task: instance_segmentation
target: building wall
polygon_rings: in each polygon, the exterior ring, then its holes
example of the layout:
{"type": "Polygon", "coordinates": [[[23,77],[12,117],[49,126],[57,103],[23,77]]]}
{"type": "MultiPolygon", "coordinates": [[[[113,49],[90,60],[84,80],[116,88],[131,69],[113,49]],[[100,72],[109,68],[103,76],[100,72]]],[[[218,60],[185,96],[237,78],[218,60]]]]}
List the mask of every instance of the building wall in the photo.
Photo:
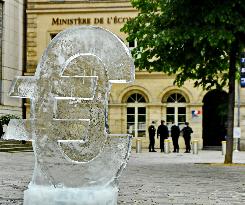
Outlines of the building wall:
{"type": "MultiPolygon", "coordinates": [[[[165,100],[170,94],[176,92],[182,94],[186,99],[188,103],[185,103],[186,109],[186,119],[190,124],[194,132],[192,137],[199,140],[200,144],[200,148],[202,148],[202,115],[192,117],[192,110],[202,110],[202,100],[205,92],[200,89],[194,88],[192,82],[187,82],[184,86],[180,88],[173,85],[174,76],[168,76],[162,73],[156,73],[158,72],[150,73],[141,71],[136,73],[136,78],[135,82],[130,85],[116,84],[112,86],[110,109],[109,115],[111,132],[116,133],[120,132],[124,133],[127,131],[126,126],[126,113],[127,103],[125,103],[129,93],[136,91],[141,93],[148,99],[146,105],[146,127],[148,127],[152,121],[157,121],[156,126],[160,125],[161,120],[166,120],[166,110],[167,104],[165,100]]],[[[144,147],[147,147],[148,143],[148,135],[147,131],[145,137],[141,138],[143,142],[144,147]]],[[[184,142],[181,136],[180,140],[180,144],[183,149],[184,146],[184,142]]],[[[158,147],[158,141],[157,144],[158,147]]]]}
{"type": "Polygon", "coordinates": [[[108,29],[118,35],[125,41],[126,35],[120,32],[120,28],[127,19],[136,16],[136,11],[132,9],[128,1],[90,1],[72,1],[60,3],[57,3],[44,0],[35,1],[33,0],[28,0],[28,8],[27,12],[28,16],[27,24],[28,22],[27,41],[27,74],[34,73],[36,68],[37,62],[47,45],[50,41],[50,35],[57,33],[63,30],[68,27],[72,26],[81,25],[93,25],[100,26],[104,28],[108,29]]]}
{"type": "Polygon", "coordinates": [[[9,114],[15,114],[21,116],[22,114],[22,104],[21,100],[8,97],[8,92],[12,81],[14,77],[18,75],[22,75],[23,63],[23,0],[6,0],[4,1],[0,1],[2,7],[0,8],[1,20],[1,29],[0,33],[1,39],[1,76],[0,74],[1,80],[1,85],[0,89],[1,94],[0,103],[0,115],[9,114]]]}
{"type": "Polygon", "coordinates": [[[235,121],[234,126],[240,126],[241,128],[241,138],[239,139],[240,141],[240,150],[245,150],[245,88],[241,88],[240,85],[236,85],[236,94],[235,99],[236,97],[235,117],[235,121]],[[238,111],[238,108],[240,108],[240,111],[238,111]]]}
{"type": "MultiPolygon", "coordinates": [[[[2,92],[2,70],[3,72],[2,65],[2,49],[3,33],[3,3],[4,2],[0,1],[0,49],[1,47],[0,54],[0,81],[1,79],[0,84],[0,92],[2,92]]],[[[0,95],[0,103],[1,101],[2,95],[0,95]]]]}
{"type": "MultiPolygon", "coordinates": [[[[25,70],[25,75],[33,75],[35,71],[38,61],[51,39],[51,36],[69,27],[79,25],[96,25],[107,29],[115,33],[126,43],[126,35],[119,30],[127,20],[137,15],[137,11],[132,8],[128,0],[94,1],[80,1],[76,0],[70,1],[65,1],[29,0],[27,12],[27,66],[25,70]]],[[[176,92],[184,96],[186,100],[185,106],[186,108],[186,120],[189,121],[194,132],[192,138],[199,139],[199,148],[203,147],[202,134],[202,114],[203,98],[207,92],[199,88],[193,88],[193,81],[186,82],[184,86],[180,88],[173,85],[174,76],[169,76],[162,73],[155,72],[151,73],[141,71],[137,71],[135,83],[127,84],[114,84],[111,91],[109,107],[109,124],[111,133],[127,133],[127,99],[132,93],[137,92],[141,94],[145,97],[146,101],[145,105],[146,109],[146,129],[152,120],[156,121],[159,126],[161,118],[166,120],[166,108],[169,104],[165,102],[169,95],[176,92]],[[192,112],[195,110],[200,111],[199,115],[193,117],[192,112]]],[[[245,133],[245,91],[240,88],[241,108],[240,123],[242,127],[242,133],[245,133]]],[[[144,147],[148,147],[148,134],[147,132],[141,137],[144,147]]],[[[242,135],[241,146],[245,150],[245,137],[242,135]]],[[[182,148],[184,148],[183,138],[181,136],[179,141],[182,148]]],[[[237,124],[237,110],[236,108],[235,120],[235,127],[237,124]]],[[[27,101],[27,113],[30,113],[27,101]]],[[[159,146],[157,141],[157,147],[159,146]]]]}

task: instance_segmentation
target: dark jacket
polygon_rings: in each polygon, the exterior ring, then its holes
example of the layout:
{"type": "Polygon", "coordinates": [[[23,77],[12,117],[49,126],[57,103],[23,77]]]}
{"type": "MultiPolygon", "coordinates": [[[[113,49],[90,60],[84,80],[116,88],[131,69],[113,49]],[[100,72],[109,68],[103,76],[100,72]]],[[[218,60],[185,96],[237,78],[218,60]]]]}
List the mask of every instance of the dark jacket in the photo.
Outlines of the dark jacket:
{"type": "Polygon", "coordinates": [[[179,137],[180,133],[180,131],[179,126],[175,125],[174,124],[171,128],[171,137],[176,137],[174,138],[179,137]]]}
{"type": "Polygon", "coordinates": [[[150,125],[148,129],[149,135],[150,137],[154,137],[156,132],[156,130],[154,126],[152,125],[150,125]]]}
{"type": "Polygon", "coordinates": [[[189,137],[192,135],[190,134],[194,132],[193,131],[191,127],[187,126],[188,127],[184,127],[182,130],[184,139],[185,137],[189,137]]]}
{"type": "Polygon", "coordinates": [[[169,133],[168,128],[166,125],[159,125],[157,132],[157,136],[160,135],[161,139],[163,137],[164,138],[168,138],[169,137],[169,133]]]}

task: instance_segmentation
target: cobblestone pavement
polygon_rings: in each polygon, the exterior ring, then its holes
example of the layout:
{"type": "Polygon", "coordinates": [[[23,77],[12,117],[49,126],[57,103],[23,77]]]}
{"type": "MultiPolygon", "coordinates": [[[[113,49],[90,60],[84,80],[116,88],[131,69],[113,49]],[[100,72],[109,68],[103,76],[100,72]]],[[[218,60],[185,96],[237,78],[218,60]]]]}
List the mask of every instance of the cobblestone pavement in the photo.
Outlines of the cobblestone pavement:
{"type": "MultiPolygon", "coordinates": [[[[133,150],[127,167],[120,178],[119,183],[120,190],[118,200],[118,205],[153,205],[157,204],[164,205],[245,205],[245,152],[234,152],[234,163],[242,163],[231,166],[223,165],[223,157],[219,151],[201,151],[198,155],[179,153],[164,154],[159,152],[155,153],[149,153],[145,151],[142,153],[137,153],[133,150]]],[[[0,205],[23,205],[23,191],[27,189],[27,186],[31,179],[34,162],[33,153],[0,153],[0,205]]]]}

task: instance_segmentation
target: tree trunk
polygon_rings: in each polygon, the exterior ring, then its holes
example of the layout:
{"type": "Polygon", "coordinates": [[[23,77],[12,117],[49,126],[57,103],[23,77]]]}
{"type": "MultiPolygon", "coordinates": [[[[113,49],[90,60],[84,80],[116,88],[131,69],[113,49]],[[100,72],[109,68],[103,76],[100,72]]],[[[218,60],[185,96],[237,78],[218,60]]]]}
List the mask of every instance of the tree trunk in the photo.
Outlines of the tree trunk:
{"type": "Polygon", "coordinates": [[[224,164],[228,164],[232,163],[233,155],[233,136],[234,118],[234,114],[235,94],[235,84],[236,64],[236,57],[238,49],[238,44],[236,40],[231,46],[230,56],[229,75],[229,97],[228,104],[228,126],[227,135],[226,142],[227,140],[226,147],[226,152],[224,164]]]}

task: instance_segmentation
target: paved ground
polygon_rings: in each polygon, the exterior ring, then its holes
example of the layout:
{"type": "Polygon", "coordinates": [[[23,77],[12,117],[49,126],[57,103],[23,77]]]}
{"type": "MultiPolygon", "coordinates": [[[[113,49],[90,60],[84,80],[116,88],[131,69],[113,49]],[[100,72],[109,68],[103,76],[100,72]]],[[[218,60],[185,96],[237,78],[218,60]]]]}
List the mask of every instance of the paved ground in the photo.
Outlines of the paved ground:
{"type": "MultiPolygon", "coordinates": [[[[234,152],[234,163],[244,163],[233,166],[226,166],[222,165],[223,157],[219,151],[201,151],[198,155],[179,153],[164,154],[159,152],[155,153],[149,153],[145,151],[142,153],[137,153],[133,150],[127,167],[120,178],[120,189],[118,201],[118,205],[128,204],[129,205],[153,205],[157,204],[164,205],[228,205],[245,205],[245,152],[234,152]]],[[[23,201],[23,191],[26,190],[32,174],[34,160],[33,153],[0,153],[0,205],[22,205],[23,201]]]]}

